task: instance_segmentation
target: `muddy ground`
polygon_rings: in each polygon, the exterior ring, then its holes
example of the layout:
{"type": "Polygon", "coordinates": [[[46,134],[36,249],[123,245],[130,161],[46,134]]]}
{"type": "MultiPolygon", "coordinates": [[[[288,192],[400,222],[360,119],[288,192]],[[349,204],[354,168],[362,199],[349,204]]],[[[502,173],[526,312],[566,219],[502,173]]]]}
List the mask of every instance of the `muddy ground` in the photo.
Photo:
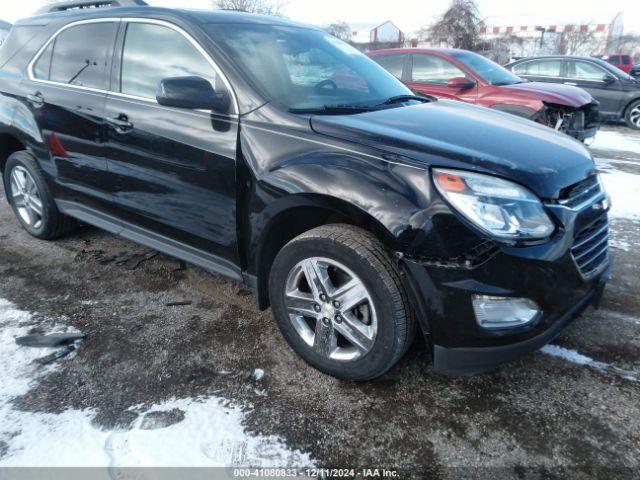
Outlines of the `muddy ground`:
{"type": "MultiPolygon", "coordinates": [[[[640,220],[613,219],[614,238],[621,241],[612,248],[617,260],[600,311],[590,309],[553,343],[606,364],[607,368],[595,368],[537,351],[491,374],[469,378],[447,378],[433,374],[423,341],[418,340],[400,364],[381,380],[357,385],[338,381],[309,368],[286,346],[269,311],[258,312],[250,291],[237,284],[159,254],[132,270],[117,263],[121,254],[146,253],[146,249],[88,226],[54,243],[36,240],[20,229],[4,199],[0,203],[0,296],[33,313],[44,330],[58,323],[75,327],[88,335],[73,359],[61,361],[58,370],[42,378],[29,393],[16,400],[16,407],[27,411],[60,412],[68,408],[95,409],[97,426],[126,428],[135,419],[128,407],[142,403],[156,403],[169,398],[215,394],[252,407],[246,421],[252,432],[281,435],[290,447],[307,451],[324,467],[387,467],[399,470],[402,478],[631,478],[640,468],[640,257],[640,220]],[[255,367],[267,373],[259,385],[244,376],[255,367]],[[191,305],[167,306],[167,302],[187,302],[191,305]]],[[[625,160],[623,167],[632,173],[640,174],[640,153],[595,151],[599,157],[625,160]]]]}

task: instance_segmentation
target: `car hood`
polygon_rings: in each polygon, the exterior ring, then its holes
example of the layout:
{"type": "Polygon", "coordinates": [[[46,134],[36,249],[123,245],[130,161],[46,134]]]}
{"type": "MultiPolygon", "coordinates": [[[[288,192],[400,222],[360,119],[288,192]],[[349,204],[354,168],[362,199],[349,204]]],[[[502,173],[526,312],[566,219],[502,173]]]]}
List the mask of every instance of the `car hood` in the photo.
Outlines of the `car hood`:
{"type": "Polygon", "coordinates": [[[382,156],[395,158],[424,167],[437,166],[475,170],[498,175],[525,185],[543,198],[555,198],[560,190],[583,179],[595,170],[595,165],[588,151],[582,144],[570,137],[528,120],[508,114],[455,101],[444,100],[425,104],[387,109],[352,115],[328,116],[311,116],[311,127],[319,134],[369,146],[385,152],[382,156]]]}
{"type": "Polygon", "coordinates": [[[586,91],[580,88],[574,86],[559,84],[536,82],[524,82],[519,84],[509,85],[502,87],[513,92],[537,98],[545,102],[564,105],[576,108],[578,108],[593,102],[592,96],[586,91]]]}

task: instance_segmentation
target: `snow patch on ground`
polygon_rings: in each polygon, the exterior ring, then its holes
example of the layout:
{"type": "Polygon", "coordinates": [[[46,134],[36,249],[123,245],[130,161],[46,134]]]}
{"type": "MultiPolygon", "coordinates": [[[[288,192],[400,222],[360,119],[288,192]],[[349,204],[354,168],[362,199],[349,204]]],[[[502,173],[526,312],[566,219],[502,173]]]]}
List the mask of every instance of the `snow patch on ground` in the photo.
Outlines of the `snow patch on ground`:
{"type": "Polygon", "coordinates": [[[562,358],[570,362],[582,365],[600,364],[600,362],[596,362],[589,357],[585,356],[574,350],[567,349],[554,345],[549,344],[545,346],[541,349],[542,352],[549,355],[562,358]]]}
{"type": "Polygon", "coordinates": [[[585,366],[604,373],[613,374],[630,381],[638,382],[640,379],[637,373],[630,371],[624,370],[604,362],[597,361],[574,350],[564,348],[556,345],[548,344],[541,349],[540,351],[545,354],[563,359],[567,361],[578,365],[585,366]]]}
{"type": "Polygon", "coordinates": [[[601,150],[610,150],[640,153],[640,137],[636,136],[622,134],[621,132],[613,131],[604,131],[600,130],[597,134],[594,141],[588,146],[591,148],[601,150]]]}
{"type": "Polygon", "coordinates": [[[627,252],[631,252],[636,241],[635,238],[635,231],[640,232],[640,224],[627,227],[623,226],[619,227],[614,221],[610,230],[609,244],[615,248],[627,252]]]}
{"type": "Polygon", "coordinates": [[[49,354],[53,349],[21,347],[15,344],[15,337],[25,335],[33,322],[30,314],[17,309],[10,302],[0,299],[0,420],[0,441],[8,446],[7,453],[0,458],[0,466],[89,466],[112,467],[147,466],[161,467],[204,466],[306,467],[315,463],[308,454],[288,448],[280,438],[272,436],[250,435],[243,426],[244,413],[242,407],[229,405],[229,400],[213,397],[173,399],[151,406],[134,406],[129,409],[139,415],[129,429],[109,431],[96,428],[92,423],[95,413],[90,410],[67,410],[59,414],[20,411],[13,407],[11,400],[27,393],[39,378],[55,369],[55,364],[44,368],[32,362],[37,358],[49,354]]]}
{"type": "Polygon", "coordinates": [[[610,246],[614,248],[628,252],[631,250],[631,244],[628,242],[624,240],[610,239],[609,242],[610,246]]]}
{"type": "Polygon", "coordinates": [[[601,162],[597,160],[603,183],[607,192],[611,196],[612,204],[610,216],[614,218],[624,218],[634,220],[640,219],[640,175],[637,175],[616,169],[611,163],[605,162],[601,162]]]}

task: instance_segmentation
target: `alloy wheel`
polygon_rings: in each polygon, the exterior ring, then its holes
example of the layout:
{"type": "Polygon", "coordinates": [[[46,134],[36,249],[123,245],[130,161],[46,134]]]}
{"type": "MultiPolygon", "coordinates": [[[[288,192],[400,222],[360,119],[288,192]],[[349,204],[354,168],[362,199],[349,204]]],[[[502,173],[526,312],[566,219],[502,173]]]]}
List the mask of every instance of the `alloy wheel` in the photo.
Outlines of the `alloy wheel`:
{"type": "Polygon", "coordinates": [[[43,209],[43,205],[37,185],[28,170],[21,166],[17,166],[11,171],[10,183],[11,195],[12,201],[20,217],[27,226],[38,230],[42,224],[43,209]]]}
{"type": "Polygon", "coordinates": [[[638,127],[640,127],[640,105],[637,106],[631,110],[630,115],[630,119],[631,123],[632,123],[638,127]]]}
{"type": "Polygon", "coordinates": [[[314,257],[306,259],[297,264],[289,273],[286,281],[285,304],[289,318],[298,334],[306,344],[322,356],[337,361],[354,361],[366,355],[373,347],[377,333],[378,324],[375,308],[369,292],[362,281],[349,269],[339,262],[325,258],[314,257]]]}

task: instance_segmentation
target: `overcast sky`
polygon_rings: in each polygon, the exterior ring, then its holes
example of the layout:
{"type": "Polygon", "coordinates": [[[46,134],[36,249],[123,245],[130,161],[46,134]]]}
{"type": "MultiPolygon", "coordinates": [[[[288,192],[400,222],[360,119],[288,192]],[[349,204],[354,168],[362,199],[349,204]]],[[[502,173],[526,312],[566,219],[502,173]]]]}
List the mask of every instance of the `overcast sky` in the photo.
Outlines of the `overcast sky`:
{"type": "MultiPolygon", "coordinates": [[[[451,0],[399,0],[394,2],[377,0],[289,0],[283,12],[293,20],[320,25],[342,20],[353,23],[393,20],[400,28],[408,32],[414,31],[428,24],[446,9],[451,0]]],[[[640,32],[640,0],[611,0],[601,1],[567,0],[477,0],[482,17],[495,16],[513,17],[522,14],[530,14],[544,18],[552,18],[564,23],[579,23],[584,22],[609,23],[618,11],[624,13],[625,32],[640,32]]],[[[0,9],[0,19],[12,22],[19,18],[28,16],[43,4],[42,0],[5,1],[0,9]]],[[[176,6],[187,8],[208,8],[213,3],[209,0],[146,0],[153,5],[176,6]]]]}

